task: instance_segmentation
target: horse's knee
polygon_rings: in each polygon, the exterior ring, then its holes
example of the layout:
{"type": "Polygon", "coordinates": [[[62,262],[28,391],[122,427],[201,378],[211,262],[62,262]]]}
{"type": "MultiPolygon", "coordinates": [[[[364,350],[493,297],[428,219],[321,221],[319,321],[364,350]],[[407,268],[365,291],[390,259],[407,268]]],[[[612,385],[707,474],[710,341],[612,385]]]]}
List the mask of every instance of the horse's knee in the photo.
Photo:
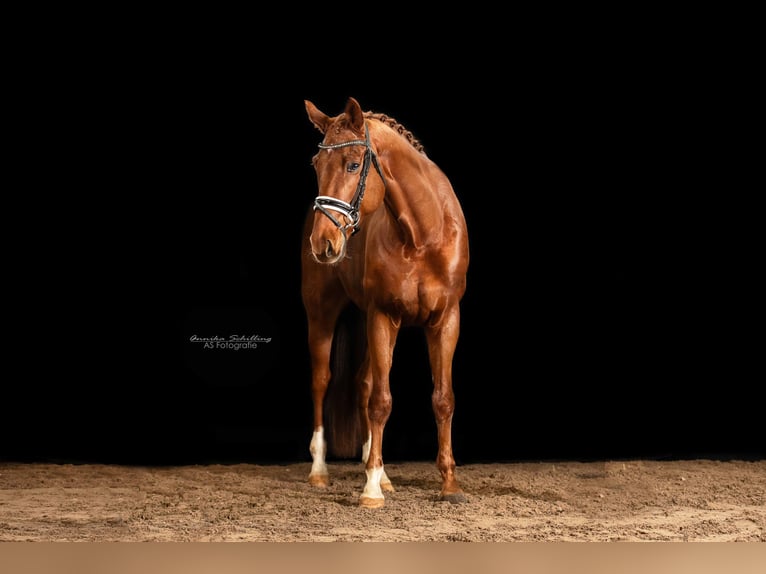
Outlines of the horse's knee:
{"type": "Polygon", "coordinates": [[[454,395],[451,393],[443,393],[435,391],[432,395],[432,407],[437,421],[442,421],[450,419],[454,412],[454,395]]]}
{"type": "Polygon", "coordinates": [[[375,397],[370,402],[368,410],[371,421],[381,423],[387,420],[392,410],[392,397],[390,392],[383,392],[379,397],[375,397]]]}

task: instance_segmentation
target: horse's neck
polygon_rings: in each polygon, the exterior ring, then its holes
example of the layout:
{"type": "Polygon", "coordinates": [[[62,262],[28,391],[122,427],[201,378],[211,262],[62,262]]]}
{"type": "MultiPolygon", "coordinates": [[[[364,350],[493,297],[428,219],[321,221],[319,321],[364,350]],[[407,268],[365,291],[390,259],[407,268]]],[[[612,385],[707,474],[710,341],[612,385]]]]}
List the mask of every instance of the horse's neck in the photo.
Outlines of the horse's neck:
{"type": "Polygon", "coordinates": [[[419,249],[436,240],[441,236],[444,220],[445,201],[439,199],[438,188],[442,181],[432,181],[431,166],[413,168],[414,163],[423,160],[414,156],[390,162],[387,166],[391,174],[391,180],[387,182],[386,205],[401,232],[405,245],[419,249]]]}

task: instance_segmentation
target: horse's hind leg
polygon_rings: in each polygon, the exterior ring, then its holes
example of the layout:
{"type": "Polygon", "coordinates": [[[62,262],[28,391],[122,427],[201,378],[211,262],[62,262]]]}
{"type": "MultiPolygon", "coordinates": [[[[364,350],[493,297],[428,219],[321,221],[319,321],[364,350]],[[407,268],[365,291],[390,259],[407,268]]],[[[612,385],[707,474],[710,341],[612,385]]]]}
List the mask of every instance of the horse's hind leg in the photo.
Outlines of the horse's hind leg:
{"type": "Polygon", "coordinates": [[[455,461],[453,456],[451,432],[455,402],[452,383],[452,364],[459,333],[459,307],[455,305],[446,309],[442,315],[425,329],[434,386],[432,397],[432,404],[438,431],[438,443],[437,466],[442,478],[442,486],[439,499],[455,503],[465,502],[466,498],[455,476],[455,461]]]}
{"type": "MultiPolygon", "coordinates": [[[[368,349],[358,375],[359,385],[359,400],[360,416],[362,436],[362,462],[367,463],[369,457],[372,437],[369,416],[369,402],[372,390],[372,373],[370,362],[369,349],[368,349]]],[[[383,491],[393,492],[395,490],[389,478],[383,470],[380,482],[380,486],[383,491]]]]}

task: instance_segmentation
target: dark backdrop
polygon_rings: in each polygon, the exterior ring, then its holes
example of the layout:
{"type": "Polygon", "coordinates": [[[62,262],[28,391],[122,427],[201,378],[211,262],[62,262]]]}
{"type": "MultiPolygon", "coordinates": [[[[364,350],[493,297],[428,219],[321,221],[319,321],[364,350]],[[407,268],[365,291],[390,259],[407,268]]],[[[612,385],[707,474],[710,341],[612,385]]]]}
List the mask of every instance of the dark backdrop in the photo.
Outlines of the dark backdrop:
{"type": "MultiPolygon", "coordinates": [[[[335,77],[311,73],[312,63],[252,65],[245,57],[209,58],[202,54],[166,65],[156,64],[133,85],[121,85],[120,96],[81,100],[89,161],[60,161],[67,184],[87,183],[88,194],[68,193],[53,202],[76,215],[62,223],[61,233],[24,262],[22,322],[13,349],[24,357],[23,368],[8,378],[1,454],[5,459],[143,463],[307,461],[312,428],[306,326],[300,299],[299,231],[317,188],[310,162],[321,136],[305,117],[304,98],[335,116],[353,95],[364,108],[389,114],[410,129],[451,179],[467,216],[472,256],[454,371],[455,394],[454,447],[457,461],[763,455],[762,411],[756,398],[755,339],[748,326],[757,295],[748,231],[730,222],[713,159],[726,153],[700,127],[697,114],[704,106],[671,70],[645,70],[638,56],[600,54],[588,62],[564,55],[515,58],[492,74],[422,61],[406,80],[384,68],[361,75],[338,61],[335,77]],[[189,337],[235,335],[269,337],[254,350],[206,350],[189,337]]],[[[393,412],[385,432],[386,459],[433,459],[437,448],[425,347],[420,331],[402,331],[392,372],[393,412]]],[[[58,118],[69,129],[75,120],[58,118]]]]}

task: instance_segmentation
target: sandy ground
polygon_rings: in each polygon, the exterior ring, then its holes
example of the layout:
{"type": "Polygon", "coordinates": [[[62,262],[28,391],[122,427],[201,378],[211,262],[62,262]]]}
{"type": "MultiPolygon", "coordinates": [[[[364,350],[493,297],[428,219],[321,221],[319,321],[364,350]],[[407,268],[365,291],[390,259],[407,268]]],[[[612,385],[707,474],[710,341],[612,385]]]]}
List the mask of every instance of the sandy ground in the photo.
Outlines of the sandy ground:
{"type": "Polygon", "coordinates": [[[383,542],[640,541],[766,541],[766,460],[746,461],[695,460],[683,461],[630,460],[599,462],[549,462],[463,465],[456,470],[469,501],[458,505],[438,501],[439,475],[433,462],[387,463],[386,470],[397,490],[387,494],[384,509],[361,509],[356,502],[365,482],[361,463],[346,461],[330,463],[331,485],[321,490],[307,484],[310,464],[260,465],[255,464],[142,467],[111,465],[35,464],[0,463],[0,542],[126,541],[383,542]]]}

